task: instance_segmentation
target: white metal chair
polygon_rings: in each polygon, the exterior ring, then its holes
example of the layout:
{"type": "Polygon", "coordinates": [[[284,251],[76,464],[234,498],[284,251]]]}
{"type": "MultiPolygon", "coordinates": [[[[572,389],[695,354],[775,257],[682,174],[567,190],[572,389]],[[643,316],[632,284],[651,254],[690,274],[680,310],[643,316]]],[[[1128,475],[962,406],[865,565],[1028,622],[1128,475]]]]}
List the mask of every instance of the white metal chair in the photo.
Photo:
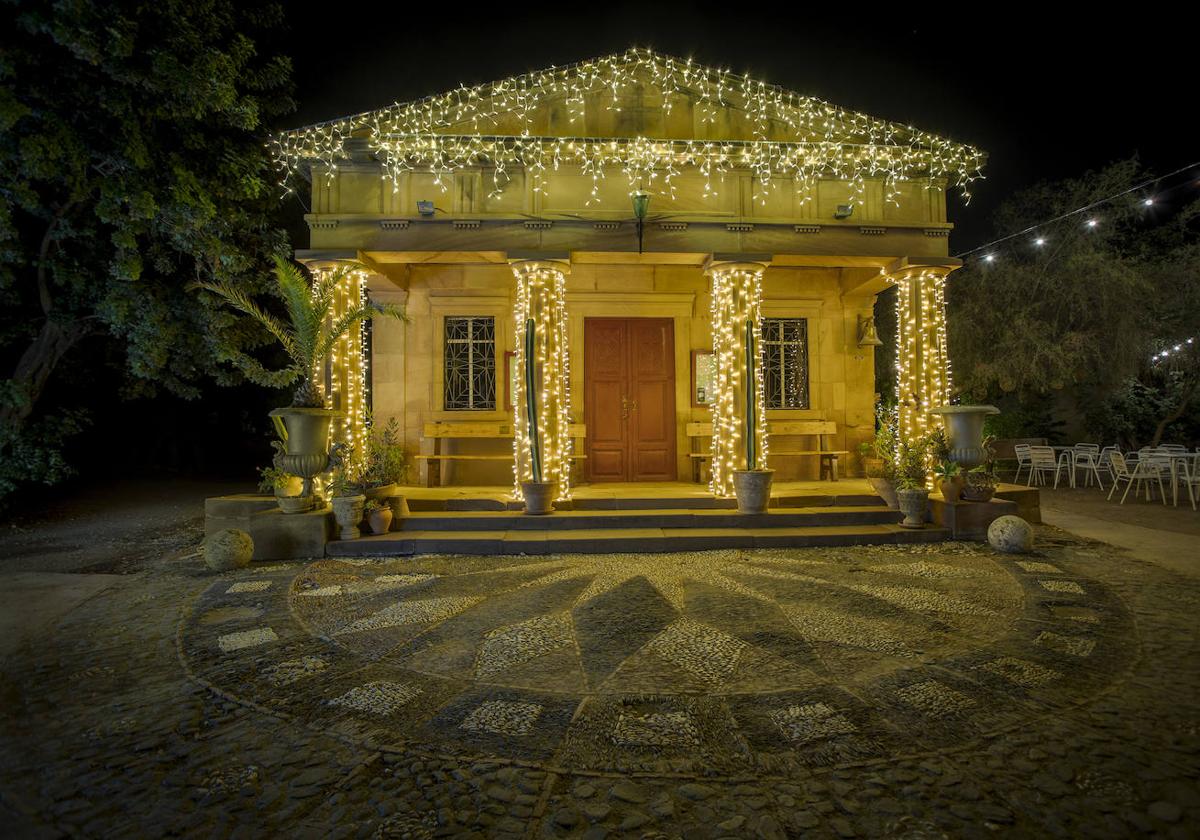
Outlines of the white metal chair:
{"type": "Polygon", "coordinates": [[[1085,473],[1087,486],[1091,486],[1093,476],[1101,491],[1103,489],[1103,483],[1099,472],[1100,466],[1100,447],[1095,444],[1076,444],[1073,451],[1073,466],[1072,475],[1081,468],[1085,473]]]}
{"type": "Polygon", "coordinates": [[[1051,473],[1054,477],[1054,488],[1057,489],[1060,474],[1062,469],[1070,470],[1069,460],[1065,459],[1056,459],[1054,449],[1048,446],[1030,446],[1030,458],[1031,480],[1035,483],[1042,484],[1047,481],[1046,474],[1051,473]]]}
{"type": "Polygon", "coordinates": [[[1017,461],[1017,469],[1013,479],[1014,484],[1019,483],[1019,476],[1022,469],[1029,469],[1027,476],[1027,486],[1032,482],[1032,474],[1030,453],[1031,445],[1027,444],[1015,444],[1014,451],[1017,461]]]}
{"type": "Polygon", "coordinates": [[[1099,460],[1099,469],[1107,471],[1111,478],[1113,474],[1110,457],[1113,452],[1119,452],[1118,446],[1106,446],[1100,451],[1099,460]]]}
{"type": "Polygon", "coordinates": [[[1120,501],[1122,505],[1130,491],[1142,483],[1146,483],[1146,496],[1149,501],[1149,483],[1152,478],[1157,480],[1164,505],[1166,504],[1165,490],[1162,481],[1162,472],[1153,462],[1151,458],[1138,459],[1130,469],[1130,462],[1119,452],[1115,452],[1110,455],[1114,480],[1108,496],[1109,501],[1122,481],[1126,481],[1126,487],[1120,501]]]}
{"type": "Polygon", "coordinates": [[[1182,478],[1188,493],[1188,496],[1194,511],[1197,511],[1197,498],[1200,497],[1200,460],[1196,459],[1181,461],[1182,467],[1182,478]]]}

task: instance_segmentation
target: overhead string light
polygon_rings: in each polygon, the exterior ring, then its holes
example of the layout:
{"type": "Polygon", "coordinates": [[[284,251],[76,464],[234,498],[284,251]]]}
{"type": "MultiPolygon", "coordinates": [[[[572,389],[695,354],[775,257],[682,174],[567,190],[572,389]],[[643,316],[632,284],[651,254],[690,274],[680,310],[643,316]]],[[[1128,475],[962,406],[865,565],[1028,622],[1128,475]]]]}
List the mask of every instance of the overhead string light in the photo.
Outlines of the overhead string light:
{"type": "Polygon", "coordinates": [[[763,203],[780,178],[792,178],[798,196],[807,201],[818,178],[848,181],[850,202],[864,202],[866,178],[883,180],[885,200],[897,204],[902,182],[920,181],[927,187],[948,183],[969,198],[968,186],[980,175],[985,156],[979,149],[904,125],[875,118],[747,77],[636,48],[623,53],[491,82],[277,134],[267,143],[288,192],[294,176],[309,165],[331,180],[348,157],[347,140],[359,137],[382,162],[383,176],[397,191],[403,173],[425,171],[444,192],[451,174],[468,167],[489,166],[492,194],[501,194],[516,168],[523,169],[535,192],[546,193],[547,173],[571,166],[593,181],[589,203],[600,200],[600,185],[611,171],[620,171],[632,190],[641,187],[669,197],[684,167],[694,168],[704,179],[703,195],[713,197],[724,175],[735,169],[748,169],[754,175],[755,199],[763,203]],[[654,95],[667,119],[683,97],[691,100],[699,125],[716,127],[722,108],[744,113],[749,139],[604,138],[585,134],[597,114],[588,110],[589,100],[598,100],[606,111],[620,112],[629,95],[638,92],[654,95]],[[545,119],[553,106],[565,112],[566,128],[579,127],[581,133],[538,134],[559,128],[545,119]]]}
{"type": "Polygon", "coordinates": [[[1194,336],[1172,346],[1159,351],[1152,355],[1151,362],[1156,364],[1173,357],[1187,350],[1197,342],[1194,336]]]}
{"type": "MultiPolygon", "coordinates": [[[[1028,242],[1035,248],[1045,247],[1049,239],[1044,230],[1050,227],[1072,219],[1086,231],[1097,230],[1102,224],[1102,218],[1094,211],[1132,193],[1141,192],[1181,173],[1200,168],[1200,161],[1173,170],[1165,175],[1147,180],[1132,187],[1013,233],[996,239],[955,255],[964,260],[974,258],[988,265],[997,261],[1000,246],[1010,247],[1012,241],[1029,237],[1028,242]]],[[[1159,196],[1150,195],[1138,202],[1144,209],[1156,206],[1159,196]]],[[[1186,186],[1200,186],[1190,175],[1188,180],[1162,191],[1160,194],[1186,186]]]]}

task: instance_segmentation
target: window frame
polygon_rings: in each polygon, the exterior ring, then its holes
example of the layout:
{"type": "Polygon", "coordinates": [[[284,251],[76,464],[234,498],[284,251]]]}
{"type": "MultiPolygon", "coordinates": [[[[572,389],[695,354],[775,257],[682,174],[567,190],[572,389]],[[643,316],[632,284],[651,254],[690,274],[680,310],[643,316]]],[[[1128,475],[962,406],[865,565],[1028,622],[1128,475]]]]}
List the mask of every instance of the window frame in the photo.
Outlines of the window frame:
{"type": "MultiPolygon", "coordinates": [[[[812,367],[813,361],[810,349],[809,317],[798,315],[778,315],[772,314],[761,317],[760,332],[763,344],[763,369],[765,409],[769,411],[811,411],[813,406],[812,367]],[[786,404],[786,390],[776,394],[766,392],[768,359],[767,346],[776,346],[780,348],[779,359],[780,367],[779,380],[782,386],[787,381],[786,348],[798,345],[803,355],[803,404],[786,404]],[[799,322],[802,334],[799,338],[791,341],[783,340],[768,340],[766,333],[767,322],[799,322]],[[771,399],[777,395],[781,400],[781,405],[771,405],[771,399]]],[[[780,330],[780,336],[786,334],[786,327],[780,330]]]]}
{"type": "Polygon", "coordinates": [[[498,331],[500,326],[498,317],[493,314],[473,314],[469,315],[445,314],[442,319],[441,400],[442,411],[456,413],[468,412],[473,414],[494,413],[499,409],[499,384],[497,380],[498,347],[500,338],[498,331]],[[449,373],[450,355],[449,350],[451,343],[468,345],[468,365],[467,380],[470,406],[449,406],[448,391],[451,380],[449,373]],[[493,389],[489,406],[475,406],[474,392],[476,347],[490,342],[491,380],[493,389]],[[474,321],[491,320],[491,342],[477,341],[474,337],[474,321]],[[467,321],[466,339],[452,339],[450,336],[449,321],[467,321]]]}

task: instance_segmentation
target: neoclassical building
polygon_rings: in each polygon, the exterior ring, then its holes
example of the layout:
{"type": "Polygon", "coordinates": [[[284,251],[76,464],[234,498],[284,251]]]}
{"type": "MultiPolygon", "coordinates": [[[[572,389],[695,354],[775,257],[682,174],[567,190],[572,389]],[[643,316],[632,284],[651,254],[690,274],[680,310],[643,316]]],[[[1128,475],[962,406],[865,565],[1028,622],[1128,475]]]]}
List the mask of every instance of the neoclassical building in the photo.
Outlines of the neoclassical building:
{"type": "Polygon", "coordinates": [[[554,68],[283,133],[273,143],[285,185],[311,196],[311,244],[296,255],[318,271],[347,259],[365,266],[353,293],[405,305],[409,322],[381,321],[342,348],[330,374],[331,398],[347,415],[339,434],[354,438],[368,406],[377,421],[395,418],[423,476],[440,483],[508,485],[522,457],[524,320],[534,318],[556,346],[539,364],[544,423],[573,481],[688,481],[709,476],[708,453],[716,453],[718,474],[737,461],[737,442],[724,424],[741,405],[735,354],[745,319],[752,319],[760,351],[761,402],[776,478],[816,478],[823,458],[806,456],[820,450],[851,453],[874,433],[874,306],[878,293],[896,285],[900,332],[896,350],[903,426],[911,434],[931,422],[926,409],[946,402],[950,386],[945,344],[943,284],[958,262],[948,255],[947,192],[965,192],[983,164],[982,152],[906,125],[877,119],[757,81],[638,49],[568,67],[554,68]]]}

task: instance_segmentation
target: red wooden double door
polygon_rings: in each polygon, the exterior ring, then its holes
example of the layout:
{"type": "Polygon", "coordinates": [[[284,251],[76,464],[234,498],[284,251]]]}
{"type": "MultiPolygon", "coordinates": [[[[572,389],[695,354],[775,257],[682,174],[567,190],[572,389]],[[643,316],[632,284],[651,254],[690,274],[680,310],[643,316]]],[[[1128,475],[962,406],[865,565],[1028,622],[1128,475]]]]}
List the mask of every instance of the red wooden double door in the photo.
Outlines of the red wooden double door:
{"type": "Polygon", "coordinates": [[[592,482],[649,481],[676,481],[675,373],[673,323],[671,319],[637,318],[585,318],[584,409],[587,433],[586,474],[592,482]]]}

